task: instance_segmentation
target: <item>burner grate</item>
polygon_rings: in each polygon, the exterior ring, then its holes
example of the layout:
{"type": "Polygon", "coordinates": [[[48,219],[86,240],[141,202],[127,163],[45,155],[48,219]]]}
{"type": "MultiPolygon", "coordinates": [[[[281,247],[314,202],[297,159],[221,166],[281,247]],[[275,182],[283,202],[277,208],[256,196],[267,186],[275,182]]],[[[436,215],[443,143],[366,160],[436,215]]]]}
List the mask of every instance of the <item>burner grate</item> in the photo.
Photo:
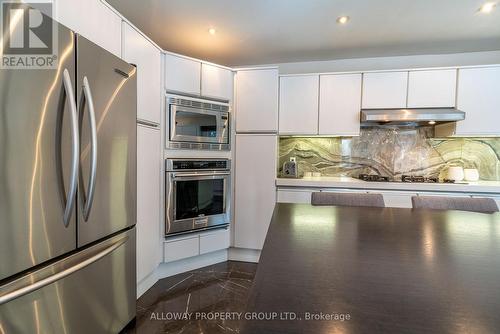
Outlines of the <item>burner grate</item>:
{"type": "Polygon", "coordinates": [[[435,177],[414,176],[412,175],[402,175],[401,180],[402,182],[411,183],[438,183],[439,181],[439,179],[435,177]]]}
{"type": "Polygon", "coordinates": [[[390,182],[389,177],[385,176],[369,174],[361,174],[357,177],[360,179],[364,181],[379,182],[390,182]]]}

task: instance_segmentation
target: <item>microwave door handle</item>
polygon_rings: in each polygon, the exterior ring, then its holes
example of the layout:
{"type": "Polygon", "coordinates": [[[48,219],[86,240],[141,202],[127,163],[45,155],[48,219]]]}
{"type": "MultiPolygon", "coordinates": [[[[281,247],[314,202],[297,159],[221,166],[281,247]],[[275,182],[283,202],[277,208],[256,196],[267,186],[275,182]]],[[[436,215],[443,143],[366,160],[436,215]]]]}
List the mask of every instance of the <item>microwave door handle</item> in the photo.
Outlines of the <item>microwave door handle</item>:
{"type": "Polygon", "coordinates": [[[68,194],[64,200],[65,206],[63,217],[63,223],[65,227],[68,227],[72,214],[73,208],[75,204],[76,195],[78,178],[78,173],[79,145],[80,147],[79,140],[78,118],[76,104],[70,75],[67,69],[64,69],[63,74],[63,98],[62,108],[64,108],[64,100],[68,101],[70,112],[71,132],[72,142],[71,171],[68,194]]]}
{"type": "Polygon", "coordinates": [[[80,117],[83,117],[86,104],[88,107],[88,113],[89,117],[91,141],[90,174],[87,188],[89,193],[85,197],[84,191],[82,174],[80,174],[80,179],[82,187],[79,193],[83,208],[82,211],[84,221],[88,221],[93,202],[95,192],[95,188],[97,165],[97,129],[96,125],[94,104],[88,80],[86,76],[83,78],[82,89],[82,93],[79,105],[79,109],[80,117]]]}

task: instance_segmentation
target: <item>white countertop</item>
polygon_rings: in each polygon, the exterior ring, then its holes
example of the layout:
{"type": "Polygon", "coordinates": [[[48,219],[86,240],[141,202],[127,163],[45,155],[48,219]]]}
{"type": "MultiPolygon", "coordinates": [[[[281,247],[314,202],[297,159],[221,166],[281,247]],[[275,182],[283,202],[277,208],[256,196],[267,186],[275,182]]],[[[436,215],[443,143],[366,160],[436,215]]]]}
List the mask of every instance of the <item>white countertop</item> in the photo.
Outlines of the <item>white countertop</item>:
{"type": "Polygon", "coordinates": [[[491,193],[500,194],[500,181],[488,181],[468,182],[451,184],[449,183],[414,183],[392,182],[374,182],[364,181],[349,177],[324,177],[284,178],[276,178],[276,185],[279,187],[293,187],[316,188],[336,188],[359,189],[397,190],[408,191],[430,191],[449,192],[472,193],[491,193]]]}

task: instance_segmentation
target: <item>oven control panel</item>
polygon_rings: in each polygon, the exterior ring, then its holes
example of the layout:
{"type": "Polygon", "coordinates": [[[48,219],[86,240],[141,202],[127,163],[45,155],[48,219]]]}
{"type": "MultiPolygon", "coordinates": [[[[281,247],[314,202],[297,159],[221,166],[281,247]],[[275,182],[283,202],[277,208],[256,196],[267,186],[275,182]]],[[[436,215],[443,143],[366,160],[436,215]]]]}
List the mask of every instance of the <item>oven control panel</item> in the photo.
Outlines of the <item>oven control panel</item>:
{"type": "Polygon", "coordinates": [[[166,159],[166,167],[167,171],[180,171],[203,170],[230,170],[230,160],[226,159],[216,160],[209,160],[175,159],[166,159]]]}

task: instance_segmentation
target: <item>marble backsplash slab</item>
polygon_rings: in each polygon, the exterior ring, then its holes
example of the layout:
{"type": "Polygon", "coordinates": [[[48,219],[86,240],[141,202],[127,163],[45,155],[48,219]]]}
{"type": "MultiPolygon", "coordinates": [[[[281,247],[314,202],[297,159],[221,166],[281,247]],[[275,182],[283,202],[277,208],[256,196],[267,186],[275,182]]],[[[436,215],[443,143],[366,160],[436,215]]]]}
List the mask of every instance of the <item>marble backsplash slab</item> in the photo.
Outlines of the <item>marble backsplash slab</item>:
{"type": "Polygon", "coordinates": [[[432,128],[362,128],[359,137],[281,137],[279,143],[279,154],[278,175],[280,175],[283,163],[291,157],[296,157],[299,165],[299,171],[301,175],[306,172],[321,172],[323,176],[346,176],[357,177],[360,173],[377,174],[398,179],[403,174],[421,175],[431,177],[445,178],[448,166],[461,166],[465,168],[478,168],[481,180],[500,181],[500,137],[449,138],[439,139],[432,138],[432,128]]]}

